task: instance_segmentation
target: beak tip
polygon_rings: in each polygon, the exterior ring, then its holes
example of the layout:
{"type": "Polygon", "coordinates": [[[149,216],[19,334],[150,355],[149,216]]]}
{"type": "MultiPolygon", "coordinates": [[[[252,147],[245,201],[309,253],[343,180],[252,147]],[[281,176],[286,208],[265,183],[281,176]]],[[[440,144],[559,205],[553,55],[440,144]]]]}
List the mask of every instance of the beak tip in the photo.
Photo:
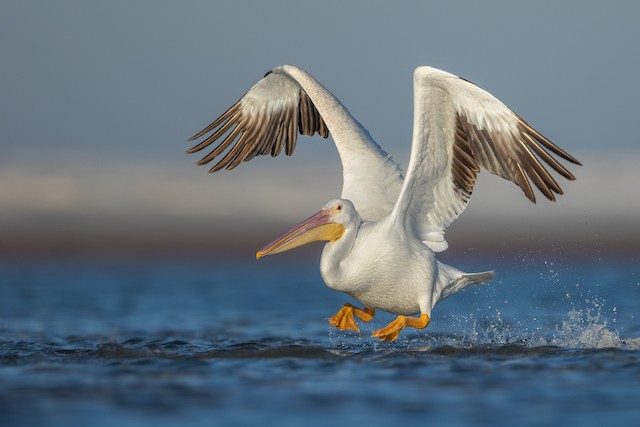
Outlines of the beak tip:
{"type": "Polygon", "coordinates": [[[262,251],[258,251],[256,254],[256,260],[260,259],[263,256],[263,252],[262,251]]]}

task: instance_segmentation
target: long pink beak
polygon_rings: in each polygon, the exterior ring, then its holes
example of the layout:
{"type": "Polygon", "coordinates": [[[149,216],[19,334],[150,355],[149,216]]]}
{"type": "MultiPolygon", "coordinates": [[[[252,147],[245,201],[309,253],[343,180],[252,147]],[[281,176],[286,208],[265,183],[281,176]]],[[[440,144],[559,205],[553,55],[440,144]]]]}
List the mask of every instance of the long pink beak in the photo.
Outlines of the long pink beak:
{"type": "Polygon", "coordinates": [[[269,255],[286,251],[314,241],[333,241],[339,239],[344,232],[344,226],[332,222],[332,211],[328,209],[323,209],[266,245],[256,253],[256,259],[269,255]]]}

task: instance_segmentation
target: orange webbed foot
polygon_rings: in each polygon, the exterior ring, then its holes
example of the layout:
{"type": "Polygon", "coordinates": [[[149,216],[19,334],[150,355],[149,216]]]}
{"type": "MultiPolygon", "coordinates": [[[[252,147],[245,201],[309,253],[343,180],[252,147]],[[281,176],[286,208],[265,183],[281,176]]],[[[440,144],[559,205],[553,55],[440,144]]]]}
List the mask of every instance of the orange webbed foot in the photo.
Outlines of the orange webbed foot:
{"type": "Polygon", "coordinates": [[[329,320],[330,325],[338,328],[342,330],[350,330],[359,332],[359,328],[355,322],[354,315],[364,321],[367,322],[371,320],[375,314],[375,309],[370,307],[365,307],[364,310],[347,303],[333,316],[329,320]]]}
{"type": "Polygon", "coordinates": [[[423,329],[429,324],[430,320],[429,316],[423,312],[419,318],[415,318],[399,315],[396,319],[389,323],[386,327],[373,332],[372,337],[377,338],[383,341],[391,342],[397,339],[401,330],[408,326],[419,329],[423,329]]]}

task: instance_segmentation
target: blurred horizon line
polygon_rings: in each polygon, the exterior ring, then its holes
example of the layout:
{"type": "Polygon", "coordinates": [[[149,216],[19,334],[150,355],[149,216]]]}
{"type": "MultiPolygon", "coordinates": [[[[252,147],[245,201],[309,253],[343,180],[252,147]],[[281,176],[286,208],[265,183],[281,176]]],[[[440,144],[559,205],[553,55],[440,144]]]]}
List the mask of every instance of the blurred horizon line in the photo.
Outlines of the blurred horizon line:
{"type": "MultiPolygon", "coordinates": [[[[337,155],[331,149],[332,160],[313,153],[302,154],[296,163],[274,158],[241,170],[209,176],[201,169],[184,164],[192,159],[183,159],[174,163],[94,163],[61,157],[25,163],[18,161],[0,166],[0,254],[109,252],[142,253],[181,251],[190,252],[205,251],[215,253],[253,253],[264,244],[316,211],[326,201],[339,195],[342,175],[337,155]]],[[[450,251],[472,247],[488,251],[551,245],[569,248],[573,252],[579,252],[580,248],[609,248],[614,251],[640,251],[640,199],[633,197],[640,151],[624,153],[576,153],[585,166],[574,169],[578,181],[560,183],[565,192],[554,204],[539,196],[538,204],[531,204],[513,184],[487,173],[481,174],[469,206],[447,231],[450,251]]]]}
{"type": "MultiPolygon", "coordinates": [[[[159,219],[149,222],[129,221],[125,223],[106,218],[59,218],[59,221],[41,222],[37,226],[4,228],[0,233],[0,256],[45,255],[110,255],[156,254],[183,255],[209,254],[252,257],[259,248],[296,224],[272,221],[240,223],[233,221],[207,220],[165,220],[159,219]]],[[[479,218],[452,226],[446,235],[450,248],[442,254],[454,256],[467,253],[484,253],[491,254],[517,252],[554,250],[571,256],[618,254],[640,255],[640,233],[633,218],[602,218],[586,223],[554,222],[542,221],[524,226],[516,220],[511,220],[479,218]]],[[[315,244],[306,249],[291,251],[301,256],[310,252],[315,254],[322,245],[315,244]]]]}

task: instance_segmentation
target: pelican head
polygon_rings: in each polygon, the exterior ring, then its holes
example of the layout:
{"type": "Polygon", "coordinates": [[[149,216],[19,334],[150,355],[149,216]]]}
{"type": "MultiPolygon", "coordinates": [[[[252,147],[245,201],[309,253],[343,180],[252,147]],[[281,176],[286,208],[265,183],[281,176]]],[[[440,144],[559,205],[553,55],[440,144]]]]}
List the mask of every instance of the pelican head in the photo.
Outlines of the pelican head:
{"type": "Polygon", "coordinates": [[[361,221],[360,217],[351,201],[344,199],[335,199],[326,203],[318,212],[301,223],[266,245],[262,249],[257,252],[256,257],[258,259],[265,256],[282,252],[316,241],[326,241],[333,242],[338,240],[342,237],[346,230],[357,226],[361,221]]]}

